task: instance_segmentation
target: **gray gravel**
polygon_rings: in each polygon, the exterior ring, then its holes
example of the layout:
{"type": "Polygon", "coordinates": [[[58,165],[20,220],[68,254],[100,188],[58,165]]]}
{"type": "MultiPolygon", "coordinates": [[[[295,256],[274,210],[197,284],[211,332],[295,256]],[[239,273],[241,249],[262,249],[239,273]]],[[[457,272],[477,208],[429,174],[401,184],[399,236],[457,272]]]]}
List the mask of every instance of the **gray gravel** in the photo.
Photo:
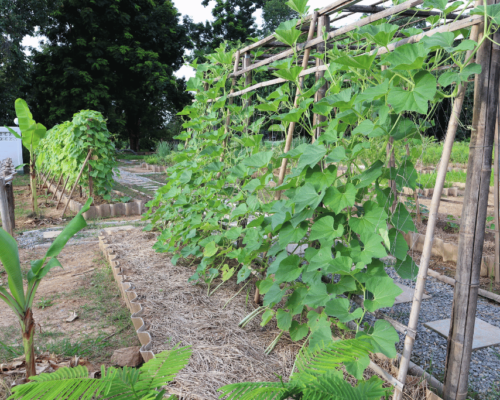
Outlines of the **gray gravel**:
{"type": "MultiPolygon", "coordinates": [[[[432,297],[422,301],[416,340],[413,350],[412,361],[442,381],[446,356],[447,340],[435,332],[422,325],[428,322],[450,318],[453,298],[453,287],[431,277],[427,277],[426,290],[432,297]]],[[[500,391],[500,346],[496,346],[473,351],[469,377],[469,385],[471,389],[479,393],[482,399],[495,399],[494,390],[500,391]]],[[[500,327],[500,304],[479,297],[476,317],[492,325],[500,327]]],[[[411,309],[411,303],[400,303],[390,308],[382,309],[388,316],[406,325],[408,324],[409,316],[411,309]]],[[[388,267],[386,272],[398,282],[410,287],[415,288],[415,282],[399,278],[392,267],[388,267]]],[[[397,345],[398,352],[402,353],[404,342],[404,335],[400,333],[400,341],[397,345]]],[[[369,322],[372,318],[366,317],[369,322]]]]}

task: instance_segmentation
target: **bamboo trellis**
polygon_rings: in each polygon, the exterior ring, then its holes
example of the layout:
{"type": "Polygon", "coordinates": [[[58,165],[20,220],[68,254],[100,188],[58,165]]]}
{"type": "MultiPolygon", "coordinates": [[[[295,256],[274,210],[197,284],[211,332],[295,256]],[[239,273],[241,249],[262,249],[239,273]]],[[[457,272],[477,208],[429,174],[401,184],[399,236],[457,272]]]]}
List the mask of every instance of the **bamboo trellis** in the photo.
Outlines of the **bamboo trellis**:
{"type": "MultiPolygon", "coordinates": [[[[303,18],[300,22],[303,30],[308,32],[306,41],[297,45],[297,51],[305,50],[302,60],[303,71],[299,74],[301,87],[305,76],[314,74],[317,82],[329,67],[320,57],[310,61],[311,49],[321,53],[336,46],[340,49],[363,49],[362,39],[348,44],[338,44],[337,42],[355,29],[386,18],[396,16],[420,18],[404,25],[408,26],[424,20],[427,16],[441,15],[441,22],[434,29],[424,28],[422,33],[402,39],[383,48],[378,48],[369,52],[378,56],[393,51],[404,44],[417,42],[436,33],[456,31],[465,28],[472,27],[470,38],[476,40],[481,37],[483,17],[476,15],[472,16],[463,12],[472,8],[470,3],[445,16],[440,12],[415,9],[424,0],[410,0],[390,8],[382,5],[388,1],[376,1],[368,5],[356,5],[362,0],[339,0],[303,18]],[[334,23],[347,17],[360,16],[362,13],[371,15],[336,29],[331,28],[334,23]],[[323,26],[326,32],[323,38],[323,26]],[[314,66],[309,67],[312,61],[314,66]]],[[[395,399],[400,400],[409,368],[416,368],[410,360],[414,343],[416,339],[417,324],[428,271],[441,194],[444,185],[447,169],[465,95],[467,81],[459,86],[449,121],[443,153],[437,174],[436,184],[430,208],[424,247],[408,326],[386,318],[399,332],[405,335],[404,351],[400,357],[399,373],[396,380],[388,372],[376,370],[381,376],[395,387],[395,399]]],[[[289,48],[272,55],[261,55],[254,60],[250,60],[251,51],[261,48],[275,50],[289,46],[279,41],[272,35],[238,50],[235,57],[233,73],[229,75],[232,80],[232,89],[228,96],[230,100],[262,88],[286,82],[286,79],[278,78],[253,84],[251,71],[294,55],[294,50],[289,48]],[[245,76],[245,88],[234,92],[235,79],[245,76]]],[[[499,159],[500,147],[498,136],[498,120],[497,109],[500,116],[497,95],[488,109],[491,131],[491,121],[496,121],[495,152],[495,233],[496,240],[495,281],[500,283],[499,238],[500,223],[499,212],[499,159]]],[[[421,374],[441,394],[444,390],[446,399],[463,399],[462,394],[450,394],[455,383],[445,381],[445,387],[428,374],[421,374]]],[[[500,49],[493,50],[488,52],[482,51],[481,59],[474,60],[483,66],[483,73],[476,77],[476,93],[478,82],[485,82],[484,73],[486,64],[490,63],[492,55],[500,53],[500,49]]],[[[474,111],[475,126],[481,126],[484,132],[485,111],[476,104],[474,111]]],[[[286,137],[284,152],[289,152],[296,124],[291,121],[286,137]]],[[[283,158],[279,173],[278,185],[282,184],[286,171],[288,159],[283,158]]],[[[469,226],[477,227],[483,225],[482,231],[484,235],[484,222],[477,218],[468,220],[469,226]]],[[[489,82],[491,92],[498,91],[498,77],[489,82]]],[[[327,86],[316,92],[315,101],[322,100],[327,86]]],[[[472,184],[469,175],[474,175],[473,167],[469,166],[467,185],[469,191],[472,184]]],[[[462,242],[462,251],[466,253],[472,248],[472,243],[462,242]]],[[[447,370],[452,376],[454,367],[448,358],[447,370]]],[[[294,106],[296,109],[300,92],[300,86],[295,96],[294,106]]],[[[321,116],[313,115],[315,127],[321,120],[321,116]]],[[[439,70],[456,67],[455,65],[441,66],[439,70]]],[[[321,128],[315,128],[319,131],[311,138],[314,142],[321,128]]],[[[393,163],[393,151],[389,149],[390,159],[393,163]]],[[[276,199],[280,198],[282,192],[276,191],[276,199]]],[[[474,288],[469,285],[465,289],[470,292],[474,288]]],[[[482,248],[479,255],[474,254],[474,260],[481,256],[482,248]]],[[[489,5],[500,0],[488,0],[489,5]]],[[[500,42],[500,35],[496,35],[496,43],[500,42]]],[[[250,104],[251,99],[247,99],[245,104],[250,104]]],[[[468,364],[464,370],[468,374],[468,364]]],[[[466,59],[471,58],[468,51],[466,59]]],[[[478,101],[477,92],[474,101],[478,101]]],[[[228,117],[226,124],[231,124],[228,117]]],[[[487,132],[492,138],[492,132],[487,132]]],[[[472,307],[475,313],[475,303],[472,307]]]]}

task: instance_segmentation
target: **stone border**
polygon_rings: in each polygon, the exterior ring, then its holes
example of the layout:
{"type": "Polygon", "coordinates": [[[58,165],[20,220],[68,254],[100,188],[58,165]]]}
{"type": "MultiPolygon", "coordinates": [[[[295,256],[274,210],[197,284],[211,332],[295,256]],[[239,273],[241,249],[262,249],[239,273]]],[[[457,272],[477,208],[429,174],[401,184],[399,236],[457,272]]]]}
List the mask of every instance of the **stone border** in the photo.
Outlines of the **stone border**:
{"type": "MultiPolygon", "coordinates": [[[[441,256],[444,262],[452,262],[457,263],[458,259],[458,245],[444,241],[444,240],[435,237],[433,241],[431,253],[432,256],[441,256]]],[[[403,235],[410,249],[415,251],[422,252],[424,247],[425,235],[413,232],[403,235]]],[[[482,258],[480,275],[483,277],[490,277],[490,272],[494,271],[494,256],[483,256],[482,258]]]]}
{"type": "Polygon", "coordinates": [[[123,297],[131,313],[131,319],[137,334],[139,340],[141,344],[140,352],[145,362],[155,358],[154,354],[151,350],[152,344],[152,338],[146,327],[145,323],[142,317],[141,317],[144,311],[142,304],[136,301],[138,297],[137,293],[133,291],[133,283],[129,282],[125,282],[125,276],[122,271],[118,259],[121,257],[110,248],[111,246],[107,239],[108,233],[101,231],[99,235],[99,246],[103,254],[109,263],[116,281],[123,297]]]}
{"type": "Polygon", "coordinates": [[[161,166],[145,163],[141,163],[140,166],[142,168],[149,170],[153,172],[165,172],[167,168],[166,166],[161,166]]]}
{"type": "MultiPolygon", "coordinates": [[[[82,214],[85,219],[90,219],[100,217],[130,216],[135,215],[142,215],[145,206],[145,202],[141,200],[133,199],[133,201],[126,203],[104,204],[97,206],[91,206],[88,211],[82,214]]],[[[70,200],[68,207],[72,211],[76,213],[79,212],[83,205],[75,200],[70,200]]],[[[54,194],[57,186],[53,183],[48,186],[48,190],[54,194]]],[[[62,194],[61,190],[57,189],[57,192],[55,198],[59,200],[62,194]]],[[[66,194],[65,194],[62,201],[66,202],[68,198],[66,194]]],[[[116,193],[125,196],[122,192],[114,191],[116,193]]]]}
{"type": "MultiPolygon", "coordinates": [[[[444,196],[458,197],[458,187],[452,187],[450,188],[443,188],[442,191],[441,195],[444,196]]],[[[424,197],[428,197],[432,196],[434,192],[434,188],[428,188],[426,189],[417,189],[417,193],[423,195],[424,197]]],[[[403,195],[413,195],[414,193],[413,189],[405,187],[403,189],[403,195]]]]}

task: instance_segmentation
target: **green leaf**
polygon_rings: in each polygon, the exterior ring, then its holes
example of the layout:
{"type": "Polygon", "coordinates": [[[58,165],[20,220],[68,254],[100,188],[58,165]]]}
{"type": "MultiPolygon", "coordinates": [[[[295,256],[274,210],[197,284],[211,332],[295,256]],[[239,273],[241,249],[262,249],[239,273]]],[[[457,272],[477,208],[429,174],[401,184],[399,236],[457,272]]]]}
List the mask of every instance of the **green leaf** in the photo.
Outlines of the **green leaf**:
{"type": "Polygon", "coordinates": [[[308,226],[308,222],[303,222],[296,227],[294,227],[290,222],[286,222],[282,227],[279,233],[279,242],[280,246],[285,246],[292,243],[297,243],[304,237],[307,232],[308,226]]]}
{"type": "Polygon", "coordinates": [[[310,342],[309,347],[312,350],[318,349],[317,348],[333,341],[331,329],[331,322],[329,321],[327,316],[324,312],[320,314],[314,311],[310,311],[307,315],[308,321],[308,325],[311,330],[310,342]]]}
{"type": "Polygon", "coordinates": [[[276,315],[278,328],[282,330],[288,331],[290,329],[292,321],[292,314],[282,309],[278,309],[276,315]]]}
{"type": "Polygon", "coordinates": [[[350,308],[350,303],[348,299],[344,298],[336,298],[331,300],[326,304],[325,309],[326,315],[333,316],[339,319],[339,321],[345,323],[359,318],[363,316],[363,310],[360,308],[358,308],[351,313],[349,312],[350,308]]]}
{"type": "Polygon", "coordinates": [[[370,312],[374,312],[378,309],[388,307],[392,307],[394,304],[395,298],[402,293],[402,289],[395,284],[389,276],[370,275],[366,274],[365,281],[366,289],[373,295],[373,299],[369,299],[365,298],[364,303],[365,309],[370,312]]]}
{"type": "Polygon", "coordinates": [[[267,167],[273,155],[273,151],[270,151],[266,152],[260,152],[249,157],[243,160],[242,165],[249,167],[260,168],[267,167]]]}
{"type": "Polygon", "coordinates": [[[328,188],[325,194],[324,200],[323,200],[326,205],[330,207],[335,214],[339,214],[344,208],[354,206],[355,202],[356,192],[355,186],[350,183],[346,185],[338,188],[332,187],[328,188]]]}
{"type": "Polygon", "coordinates": [[[425,0],[423,4],[424,9],[425,8],[438,9],[442,11],[444,11],[446,8],[448,1],[449,0],[425,0]]]}
{"type": "Polygon", "coordinates": [[[450,85],[454,82],[457,84],[464,82],[468,80],[471,74],[480,74],[482,70],[481,66],[477,64],[473,63],[468,65],[460,72],[449,71],[444,73],[439,77],[438,82],[441,86],[446,87],[450,85]]]}
{"type": "Polygon", "coordinates": [[[342,146],[336,146],[332,151],[327,157],[326,160],[327,163],[335,163],[343,161],[347,158],[345,150],[346,149],[342,146]]]}
{"type": "Polygon", "coordinates": [[[438,32],[431,36],[427,36],[423,38],[422,42],[425,48],[432,50],[436,50],[441,48],[449,52],[450,52],[454,49],[452,47],[454,42],[455,36],[453,32],[438,32]]]}
{"type": "Polygon", "coordinates": [[[309,329],[306,323],[302,324],[294,320],[291,322],[291,326],[289,331],[292,341],[297,341],[301,340],[308,334],[309,330],[309,329]]]}
{"type": "Polygon", "coordinates": [[[392,255],[394,255],[397,259],[401,260],[405,260],[407,256],[407,253],[409,249],[408,245],[403,235],[394,228],[392,228],[389,232],[390,247],[390,251],[392,255]]]}
{"type": "Polygon", "coordinates": [[[424,62],[430,50],[421,43],[413,44],[415,43],[409,43],[398,47],[384,58],[383,63],[390,63],[390,68],[400,70],[416,70],[422,68],[424,62]]]}
{"type": "Polygon", "coordinates": [[[310,166],[312,168],[323,158],[327,151],[324,145],[308,145],[305,149],[300,158],[297,168],[299,170],[303,170],[306,166],[310,166]]]}
{"type": "Polygon", "coordinates": [[[23,284],[23,280],[19,257],[18,248],[16,240],[2,228],[0,228],[0,260],[7,273],[8,285],[12,295],[22,309],[25,309],[25,298],[23,284]]]}
{"type": "Polygon", "coordinates": [[[89,198],[82,208],[57,237],[49,248],[45,256],[46,257],[54,257],[58,256],[69,239],[75,235],[79,231],[87,226],[86,222],[82,215],[84,213],[89,210],[90,206],[92,203],[93,199],[89,198]]]}
{"type": "Polygon", "coordinates": [[[353,177],[353,180],[359,180],[359,183],[356,184],[355,188],[358,189],[366,187],[372,184],[376,179],[382,175],[383,161],[377,160],[370,168],[364,171],[360,174],[353,177]]]}
{"type": "Polygon", "coordinates": [[[296,81],[304,67],[300,66],[295,66],[287,69],[283,69],[275,71],[274,72],[273,74],[279,77],[289,81],[296,81]]]}
{"type": "Polygon", "coordinates": [[[397,230],[407,233],[411,231],[416,232],[416,228],[413,222],[412,218],[410,214],[405,207],[403,203],[398,202],[395,210],[391,217],[391,222],[397,230]]]}
{"type": "Polygon", "coordinates": [[[280,287],[278,283],[274,283],[265,295],[263,299],[263,305],[266,306],[270,306],[279,303],[283,297],[287,289],[285,286],[282,290],[280,287]]]}
{"type": "Polygon", "coordinates": [[[274,316],[275,314],[274,310],[270,309],[268,309],[263,313],[262,317],[262,321],[260,325],[263,327],[263,326],[267,325],[274,316]]]}
{"type": "Polygon", "coordinates": [[[239,216],[244,215],[248,212],[248,208],[246,204],[245,203],[241,203],[243,204],[239,204],[232,212],[231,215],[231,219],[239,216]]]}
{"type": "Polygon", "coordinates": [[[277,40],[282,42],[292,47],[296,43],[298,39],[301,34],[301,31],[296,29],[297,19],[293,19],[288,21],[280,23],[279,27],[275,31],[274,35],[277,40]]]}
{"type": "Polygon", "coordinates": [[[360,339],[368,341],[374,347],[374,352],[381,353],[390,358],[396,357],[397,353],[395,347],[395,343],[399,342],[399,336],[393,327],[385,320],[377,320],[374,325],[372,332],[368,333],[359,330],[356,335],[356,339],[360,339]]]}
{"type": "Polygon", "coordinates": [[[415,111],[421,114],[427,114],[428,108],[428,101],[432,100],[436,92],[436,78],[430,73],[426,71],[421,71],[414,76],[415,88],[412,90],[404,90],[403,88],[397,87],[390,90],[388,99],[396,113],[400,113],[406,111],[415,111]]]}
{"type": "Polygon", "coordinates": [[[394,268],[396,272],[402,279],[406,279],[415,280],[418,274],[419,268],[417,264],[413,260],[411,256],[407,255],[404,261],[397,260],[394,268]]]}
{"type": "Polygon", "coordinates": [[[334,229],[334,220],[332,216],[326,216],[317,220],[312,226],[310,235],[309,240],[318,240],[321,242],[325,242],[333,244],[333,240],[342,236],[344,228],[340,223],[337,229],[334,229]]]}
{"type": "Polygon", "coordinates": [[[381,97],[386,95],[389,89],[389,83],[390,83],[389,79],[385,79],[381,84],[374,86],[368,88],[361,93],[357,95],[355,102],[360,103],[364,101],[368,101],[370,102],[381,97]]]}
{"type": "Polygon", "coordinates": [[[305,181],[310,183],[314,186],[317,191],[323,190],[331,186],[337,177],[337,171],[336,167],[332,165],[322,171],[321,167],[317,164],[313,169],[309,168],[306,173],[305,181]]]}
{"type": "Polygon", "coordinates": [[[308,5],[307,7],[308,0],[290,0],[286,2],[286,3],[289,7],[295,11],[300,15],[306,15],[310,7],[308,5]]]}
{"type": "Polygon", "coordinates": [[[215,255],[216,254],[218,249],[216,244],[215,241],[210,241],[205,247],[203,253],[205,257],[209,258],[215,255]]]}
{"type": "Polygon", "coordinates": [[[316,208],[323,198],[324,194],[322,193],[318,194],[314,187],[310,182],[306,182],[304,185],[297,189],[293,198],[295,205],[295,212],[296,214],[303,210],[306,206],[311,206],[311,208],[316,208]]]}
{"type": "Polygon", "coordinates": [[[348,55],[337,58],[333,62],[342,66],[363,69],[369,69],[373,63],[374,59],[376,58],[376,54],[372,54],[374,55],[370,55],[350,56],[348,55]]]}
{"type": "Polygon", "coordinates": [[[361,237],[370,235],[377,232],[379,226],[384,226],[386,220],[388,216],[383,207],[380,207],[375,203],[371,201],[364,202],[364,208],[366,212],[361,216],[357,218],[350,218],[348,223],[352,230],[360,235],[361,237]]]}
{"type": "Polygon", "coordinates": [[[372,41],[380,47],[384,47],[388,45],[399,28],[399,26],[387,23],[383,23],[379,25],[366,25],[359,29],[358,33],[361,35],[366,37],[372,41]]]}
{"type": "Polygon", "coordinates": [[[382,258],[387,256],[387,252],[382,244],[382,239],[379,235],[373,234],[368,238],[364,240],[363,245],[364,243],[363,256],[368,258],[382,258]]]}

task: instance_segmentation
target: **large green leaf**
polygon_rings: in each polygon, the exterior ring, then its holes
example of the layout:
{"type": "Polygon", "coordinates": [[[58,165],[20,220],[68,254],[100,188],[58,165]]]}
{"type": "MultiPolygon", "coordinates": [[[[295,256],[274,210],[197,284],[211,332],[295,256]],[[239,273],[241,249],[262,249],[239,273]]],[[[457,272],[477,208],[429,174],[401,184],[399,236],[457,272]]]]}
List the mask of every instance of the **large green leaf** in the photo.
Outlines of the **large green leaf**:
{"type": "Polygon", "coordinates": [[[391,278],[387,276],[367,275],[365,278],[366,289],[372,294],[373,298],[371,299],[365,298],[364,302],[364,306],[368,311],[373,312],[380,308],[391,307],[394,305],[395,298],[402,293],[402,289],[395,284],[391,278]]]}
{"type": "Polygon", "coordinates": [[[300,30],[296,29],[297,19],[293,19],[288,21],[280,23],[279,27],[276,30],[274,35],[276,39],[290,46],[294,46],[298,39],[301,34],[300,30]]]}
{"type": "Polygon", "coordinates": [[[388,100],[397,114],[405,111],[415,111],[421,114],[427,114],[428,108],[428,101],[432,100],[436,92],[436,78],[430,73],[426,71],[421,71],[414,76],[415,86],[413,90],[404,90],[403,88],[397,87],[391,89],[388,96],[388,100]]]}
{"type": "Polygon", "coordinates": [[[359,180],[359,181],[354,188],[358,189],[366,187],[370,185],[378,178],[382,175],[383,162],[378,159],[375,163],[370,166],[370,168],[364,171],[360,174],[353,177],[353,180],[359,180]]]}
{"type": "Polygon", "coordinates": [[[293,226],[290,222],[286,222],[281,229],[279,233],[279,242],[280,246],[285,246],[292,243],[297,243],[304,237],[307,232],[308,226],[308,222],[303,222],[296,227],[293,226]]]}
{"type": "Polygon", "coordinates": [[[331,210],[337,214],[339,214],[344,208],[353,206],[355,202],[356,192],[357,192],[353,184],[349,183],[346,185],[338,188],[332,187],[328,188],[325,194],[324,203],[331,208],[331,210]]]}
{"type": "Polygon", "coordinates": [[[333,316],[339,319],[339,321],[344,323],[360,318],[363,314],[363,310],[360,308],[358,308],[351,313],[350,310],[350,303],[348,299],[344,298],[336,298],[331,300],[326,304],[325,311],[329,316],[333,316]]]}
{"type": "Polygon", "coordinates": [[[500,25],[500,4],[490,4],[492,5],[487,5],[485,10],[484,4],[473,9],[470,13],[472,15],[481,15],[485,16],[487,15],[495,24],[500,25]]]}
{"type": "Polygon", "coordinates": [[[437,50],[441,48],[449,52],[453,50],[452,46],[455,39],[455,36],[453,32],[438,32],[431,36],[427,36],[423,38],[422,42],[425,48],[432,50],[437,50]]]}
{"type": "Polygon", "coordinates": [[[360,339],[368,341],[374,348],[374,352],[385,354],[387,357],[392,358],[396,357],[397,353],[395,345],[399,340],[399,336],[393,327],[385,320],[377,320],[374,325],[373,331],[368,333],[363,331],[358,331],[356,335],[356,339],[360,339]]]}
{"type": "Polygon", "coordinates": [[[335,63],[343,66],[348,67],[363,69],[369,69],[373,63],[373,62],[377,54],[372,55],[348,56],[343,56],[338,58],[333,61],[335,63]]]}
{"type": "Polygon", "coordinates": [[[305,149],[299,160],[297,168],[300,171],[307,166],[309,166],[312,168],[323,158],[327,151],[323,145],[308,145],[305,149]]]}
{"type": "Polygon", "coordinates": [[[373,233],[378,232],[378,226],[384,226],[386,220],[388,216],[383,207],[379,207],[375,202],[369,201],[364,204],[365,213],[361,216],[357,218],[350,218],[348,223],[352,230],[357,233],[362,237],[369,236],[373,233]]]}
{"type": "Polygon", "coordinates": [[[274,72],[274,76],[275,75],[286,80],[293,81],[295,81],[298,77],[303,68],[302,66],[295,66],[290,68],[278,70],[274,72]]]}
{"type": "Polygon", "coordinates": [[[0,228],[0,259],[7,274],[9,288],[12,295],[22,309],[25,307],[25,298],[23,284],[23,280],[19,257],[17,242],[13,237],[2,228],[0,228]]]}
{"type": "Polygon", "coordinates": [[[310,182],[306,182],[304,185],[297,189],[293,198],[295,205],[295,213],[298,213],[308,206],[311,206],[312,208],[316,208],[323,198],[325,193],[321,192],[322,193],[318,194],[314,186],[310,182]]]}
{"type": "Polygon", "coordinates": [[[310,7],[308,5],[307,7],[308,0],[290,0],[285,3],[289,6],[289,7],[295,11],[300,15],[306,15],[310,7]]]}
{"type": "Polygon", "coordinates": [[[260,168],[266,167],[269,163],[273,155],[273,151],[269,151],[267,152],[260,152],[249,157],[243,160],[242,165],[249,167],[260,168]]]}
{"type": "Polygon", "coordinates": [[[445,72],[439,77],[438,82],[441,86],[446,87],[450,85],[455,82],[457,84],[464,82],[468,80],[470,75],[475,74],[480,74],[482,70],[481,65],[473,63],[466,66],[461,72],[449,71],[445,72]]]}
{"type": "Polygon", "coordinates": [[[389,63],[391,69],[404,70],[416,70],[421,69],[430,49],[425,48],[423,44],[419,43],[416,44],[410,43],[398,47],[391,53],[384,58],[384,64],[389,63]]]}
{"type": "Polygon", "coordinates": [[[361,93],[357,95],[355,102],[358,103],[365,101],[372,101],[386,95],[389,89],[389,84],[390,80],[386,79],[381,84],[374,86],[368,88],[361,93]]]}
{"type": "Polygon", "coordinates": [[[385,23],[377,25],[371,25],[373,24],[366,25],[359,29],[359,34],[366,37],[371,40],[379,46],[384,47],[388,45],[399,28],[399,26],[391,24],[385,23]]]}
{"type": "Polygon", "coordinates": [[[57,237],[49,248],[47,252],[45,257],[56,257],[61,252],[63,248],[66,244],[68,240],[72,237],[79,231],[87,226],[87,224],[82,214],[89,210],[90,206],[92,203],[93,199],[89,198],[82,208],[80,210],[76,216],[74,217],[57,237]]]}
{"type": "Polygon", "coordinates": [[[331,243],[330,246],[333,245],[333,240],[342,236],[343,232],[343,226],[339,224],[337,229],[334,228],[334,220],[332,216],[325,216],[316,221],[312,226],[310,235],[309,240],[319,240],[320,242],[324,242],[331,243]]]}
{"type": "Polygon", "coordinates": [[[407,233],[411,231],[416,232],[416,228],[413,222],[412,218],[410,214],[407,210],[403,203],[398,202],[395,210],[391,217],[391,221],[395,228],[400,231],[407,233]]]}

